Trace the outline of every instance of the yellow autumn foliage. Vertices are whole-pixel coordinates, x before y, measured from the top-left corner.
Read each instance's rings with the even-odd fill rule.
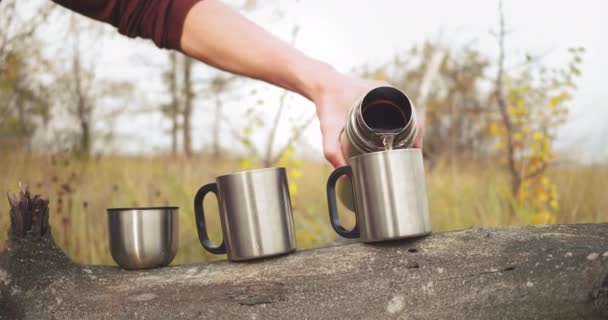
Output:
[[[559,209],[559,200],[556,186],[547,176],[546,170],[555,158],[553,147],[557,128],[565,122],[568,111],[566,103],[572,99],[571,91],[576,88],[572,79],[580,74],[573,71],[578,69],[577,65],[582,61],[581,54],[585,51],[581,49],[569,50],[572,55],[572,61],[566,68],[554,73],[563,78],[544,78],[540,77],[540,81],[532,81],[530,77],[523,76],[519,80],[507,77],[505,81],[507,103],[506,112],[508,119],[497,119],[489,124],[488,132],[497,139],[493,147],[499,156],[498,163],[509,164],[509,171],[512,176],[514,187],[508,197],[514,200],[517,208],[526,208],[532,223],[555,223],[554,213]],[[508,128],[504,124],[505,120],[509,124]]]

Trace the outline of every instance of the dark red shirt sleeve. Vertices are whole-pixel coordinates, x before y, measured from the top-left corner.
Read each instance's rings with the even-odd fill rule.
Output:
[[[119,32],[130,37],[140,37],[150,39],[159,47],[166,48],[181,49],[180,42],[186,16],[193,5],[202,0],[52,0],[65,7],[97,20],[109,23],[118,28]]]

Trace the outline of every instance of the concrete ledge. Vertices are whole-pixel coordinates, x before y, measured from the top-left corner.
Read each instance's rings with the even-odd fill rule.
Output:
[[[146,271],[126,271],[113,267],[74,265],[45,237],[13,239],[0,260],[0,319],[310,319],[608,319],[608,224],[508,227],[477,229],[435,234],[424,238],[373,245],[353,244],[303,251],[287,256],[257,262],[241,263],[220,262],[201,265],[178,266]]]

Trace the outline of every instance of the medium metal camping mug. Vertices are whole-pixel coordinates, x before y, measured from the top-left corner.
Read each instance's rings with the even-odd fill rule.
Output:
[[[421,149],[400,149],[363,154],[351,158],[351,165],[335,169],[329,177],[327,184],[327,192],[330,220],[333,228],[340,235],[347,238],[361,238],[363,242],[373,242],[425,235],[431,233],[431,228],[422,154]],[[352,230],[345,229],[340,223],[338,217],[335,188],[338,180],[342,175],[347,175],[351,180],[354,196],[356,223]]]
[[[286,172],[284,168],[268,168],[256,170],[246,171],[217,177],[216,182],[205,185],[198,190],[194,200],[195,215],[199,239],[204,248],[211,253],[218,254],[227,253],[228,259],[232,261],[240,261],[285,254],[295,251],[296,246],[291,205]],[[218,246],[213,246],[208,237],[203,206],[203,198],[210,192],[214,193],[218,199],[221,223],[223,234],[223,242]]]
[[[148,207],[146,208],[115,208],[107,209],[110,247],[111,254],[115,262],[124,269],[143,269],[166,266],[172,261],[176,254],[178,245],[178,207]]]

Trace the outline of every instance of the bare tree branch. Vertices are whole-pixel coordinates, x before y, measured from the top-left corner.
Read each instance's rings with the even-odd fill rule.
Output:
[[[311,115],[308,119],[299,126],[294,128],[293,134],[288,141],[284,146],[276,155],[270,162],[270,164],[272,164],[277,163],[281,156],[287,149],[298,141],[301,137],[304,132],[308,127],[314,120],[316,117],[316,115]]]
[[[279,125],[282,114],[285,104],[285,100],[289,92],[285,90],[282,94],[279,99],[279,107],[274,119],[269,135],[267,143],[265,156],[264,158],[264,162],[267,167],[270,166],[272,155],[272,147],[274,143],[275,138],[277,129]]]
[[[518,172],[515,161],[515,152],[513,134],[513,126],[507,110],[508,107],[506,99],[504,95],[504,79],[505,57],[505,46],[506,30],[503,6],[502,0],[499,0],[499,30],[496,36],[498,41],[499,49],[498,69],[495,82],[495,96],[502,121],[506,131],[508,165],[512,180],[512,195],[517,196],[519,192],[522,180],[521,174]]]
[[[524,181],[538,176],[545,172],[548,167],[548,163],[547,162],[543,162],[541,166],[534,171],[524,176],[523,179]]]
[[[251,141],[246,138],[239,132],[235,129],[233,128],[235,127],[228,118],[224,115],[221,116],[221,121],[225,122],[228,125],[229,131],[234,140],[239,142],[240,143],[249,151],[251,155],[257,159],[259,159],[260,155],[259,151],[257,150]]]

